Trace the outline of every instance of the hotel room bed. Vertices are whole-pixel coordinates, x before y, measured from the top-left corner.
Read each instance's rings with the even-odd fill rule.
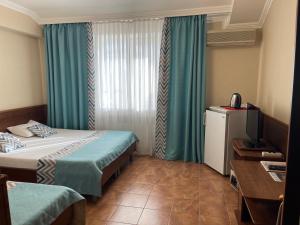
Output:
[[[0,225],[39,225],[43,224],[46,225],[50,224],[55,225],[85,225],[85,199],[80,195],[71,189],[65,187],[49,185],[35,184],[30,183],[8,182],[6,184],[6,176],[0,174],[0,204],[1,208],[0,217],[1,218]]]
[[[0,172],[7,174],[10,180],[18,181],[33,182],[48,184],[55,184],[69,187],[82,194],[96,196],[101,196],[101,188],[112,175],[126,162],[130,159],[135,149],[137,138],[132,132],[124,131],[82,131],[76,130],[56,129],[57,133],[44,139],[39,137],[21,138],[22,143],[26,143],[26,147],[10,153],[0,153]],[[2,114],[0,111],[0,124]]]

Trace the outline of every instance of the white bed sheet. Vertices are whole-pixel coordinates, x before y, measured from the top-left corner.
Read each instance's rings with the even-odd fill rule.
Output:
[[[20,138],[21,141],[26,144],[26,147],[9,153],[0,153],[0,166],[3,167],[21,168],[26,169],[37,169],[37,163],[39,159],[47,155],[60,150],[69,145],[79,140],[80,139],[85,138],[95,133],[95,131],[59,129],[55,129],[58,133],[46,138],[35,137],[27,138]]]

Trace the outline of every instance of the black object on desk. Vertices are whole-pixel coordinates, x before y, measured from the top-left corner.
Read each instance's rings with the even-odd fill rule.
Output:
[[[274,165],[270,165],[268,166],[269,170],[276,171],[282,171],[282,172],[286,171],[286,166]]]

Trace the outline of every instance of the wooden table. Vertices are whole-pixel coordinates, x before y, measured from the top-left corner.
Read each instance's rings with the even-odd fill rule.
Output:
[[[239,208],[236,214],[238,220],[240,225],[248,224],[269,225],[275,225],[276,223],[277,216],[280,203],[279,196],[284,193],[284,182],[275,182],[271,177],[265,170],[259,162],[255,161],[233,160],[231,163],[232,168],[235,172],[239,186]]]
[[[267,146],[263,148],[247,148],[244,143],[244,139],[234,139],[232,140],[232,144],[233,146],[235,159],[245,160],[260,161],[264,160],[265,161],[282,161],[284,160],[284,156],[283,158],[274,158],[262,157],[262,153],[263,151],[272,152],[276,152],[275,148],[271,146]]]

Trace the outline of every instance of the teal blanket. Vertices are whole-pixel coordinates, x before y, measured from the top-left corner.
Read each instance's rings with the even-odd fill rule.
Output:
[[[126,131],[108,131],[97,139],[82,146],[77,150],[66,156],[56,161],[55,172],[55,184],[69,187],[82,194],[97,196],[101,196],[101,188],[102,170],[113,161],[126,151],[128,147],[134,143],[137,139],[133,132]]]
[[[16,187],[15,187],[8,191],[9,202],[11,215],[12,225],[46,225],[50,224],[67,208],[71,205],[75,203],[84,199],[81,195],[70,189],[65,187],[49,185],[38,184],[24,183],[16,183]]]

